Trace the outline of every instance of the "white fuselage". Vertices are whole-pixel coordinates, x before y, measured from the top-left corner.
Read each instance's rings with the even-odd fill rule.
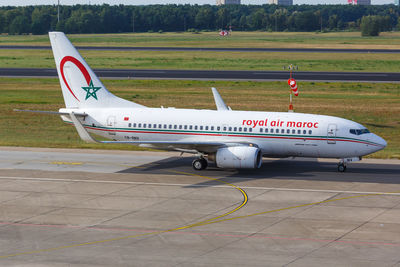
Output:
[[[360,157],[383,149],[386,145],[386,141],[373,133],[358,131],[366,128],[355,122],[336,117],[310,114],[277,112],[228,111],[201,110],[166,108],[108,108],[104,109],[79,109],[89,115],[81,122],[89,132],[114,140],[123,141],[181,141],[194,142],[199,141],[233,143],[242,143],[246,142],[257,145],[261,149],[263,156],[278,157],[296,156],[330,158],[343,158]],[[211,153],[216,151],[200,151],[206,153]],[[64,120],[69,121],[67,117],[63,117]]]

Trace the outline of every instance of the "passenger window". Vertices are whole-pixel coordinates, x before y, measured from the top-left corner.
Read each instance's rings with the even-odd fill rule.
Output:
[[[186,130],[187,129],[187,125],[184,125],[184,129]]]
[[[312,130],[309,130],[309,134],[312,135]]]
[[[232,131],[232,127],[229,127],[229,131]]]
[[[290,134],[290,129],[287,129],[286,133],[287,131],[287,134]]]
[[[129,122],[128,127],[131,127],[131,123],[130,124]]]
[[[237,132],[237,127],[234,127],[233,131],[236,132]]]
[[[243,131],[242,130],[241,126],[240,128],[239,126],[239,132]]]
[[[297,133],[300,134],[301,134],[301,130],[298,130]]]
[[[223,131],[226,131],[227,128],[225,127],[223,127]]]
[[[177,129],[177,125],[174,125],[174,129]]]
[[[167,125],[165,123],[164,125],[164,129],[167,129]]]
[[[292,131],[292,134],[295,134],[296,132],[296,130],[294,128]]]
[[[265,130],[265,133],[269,133],[267,132],[269,131],[267,127]]]
[[[133,123],[133,127],[136,127],[136,123]]]
[[[253,129],[251,128],[249,128],[249,132],[252,132]]]
[[[157,128],[157,124],[153,124],[153,128]]]
[[[141,128],[141,123],[140,124],[139,122],[138,127]]]
[[[146,124],[143,124],[143,128],[146,128]]]
[[[214,130],[214,126],[211,126],[210,130],[213,131]]]
[[[179,129],[182,129],[182,125],[179,125]]]
[[[274,129],[272,127],[271,132],[272,133],[274,133]]]
[[[217,131],[220,131],[220,126],[217,126]]]
[[[148,128],[151,128],[151,124],[148,124]]]
[[[281,129],[281,133],[285,133],[285,130],[283,129]]]
[[[200,130],[203,130],[203,126],[200,126]]]
[[[171,129],[172,129],[172,125],[169,125],[168,128]]]
[[[260,133],[264,132],[263,131],[263,128],[260,128]]]
[[[194,130],[197,130],[198,126],[196,124],[194,127]]]
[[[247,128],[245,126],[243,129],[244,132],[247,132]]]
[[[189,129],[192,130],[193,128],[192,124],[191,126],[190,124]]]
[[[303,130],[303,134],[306,134],[308,132],[305,130]]]
[[[205,130],[208,130],[208,126],[205,126]]]

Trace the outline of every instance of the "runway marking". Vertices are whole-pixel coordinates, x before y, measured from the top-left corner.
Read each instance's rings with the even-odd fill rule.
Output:
[[[34,180],[41,181],[64,182],[71,182],[94,183],[119,184],[145,185],[166,186],[194,187],[210,187],[210,185],[198,185],[178,183],[166,183],[144,182],[116,181],[114,180],[91,180],[81,179],[83,180],[75,179],[40,178],[30,177],[18,177],[4,176],[0,176],[0,178],[5,180],[9,179],[14,180]],[[389,195],[400,196],[400,192],[385,192],[363,191],[357,191],[335,190],[320,189],[298,188],[269,187],[258,187],[246,186],[242,186],[239,188],[246,190],[246,189],[261,190],[291,191],[308,192],[332,193],[355,194],[372,194]],[[231,186],[227,185],[213,185],[212,188],[231,188]],[[141,167],[134,167],[137,168],[143,168]]]
[[[312,203],[308,203],[289,207],[271,210],[269,211],[260,212],[246,215],[233,217],[231,218],[210,222],[201,225],[213,224],[211,223],[217,223],[234,220],[239,219],[252,217],[260,215],[282,211],[298,208],[311,206],[321,204],[339,201],[342,200],[346,200],[364,197],[375,196],[377,196],[387,194],[399,194],[400,192],[400,191],[395,191],[397,192],[379,193],[362,194],[360,195],[352,196],[326,200]]]
[[[121,240],[138,237],[158,234],[170,232],[192,228],[201,225],[210,223],[215,220],[225,217],[237,211],[246,205],[248,201],[248,197],[245,191],[239,187],[235,185],[217,178],[213,178],[190,173],[175,171],[168,171],[176,174],[182,174],[192,176],[200,177],[208,180],[217,181],[225,184],[237,190],[242,194],[243,198],[241,204],[232,210],[227,212],[223,214],[210,219],[205,220],[195,223],[171,229],[151,232],[134,235],[95,241],[87,242],[78,244],[74,244],[57,247],[45,249],[41,249],[32,251],[28,251],[0,256],[0,259],[18,256],[23,255],[27,255],[58,250],[69,248],[81,247],[82,246],[91,245],[109,242]]]
[[[50,164],[59,165],[81,165],[84,163],[80,162],[60,162],[54,161],[56,162],[50,162]]]

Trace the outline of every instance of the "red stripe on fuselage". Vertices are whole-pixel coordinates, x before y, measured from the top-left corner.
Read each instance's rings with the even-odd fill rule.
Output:
[[[96,128],[88,126],[85,126],[85,128],[95,130],[110,132],[117,132],[138,133],[157,134],[180,135],[184,135],[207,136],[219,136],[240,137],[253,138],[276,139],[301,140],[305,140],[328,141],[336,141],[349,142],[365,144],[379,147],[380,145],[355,140],[339,139],[320,138],[298,137],[288,137],[276,136],[272,136],[244,135],[221,134],[198,133],[191,133],[173,132],[169,132],[147,131],[125,130],[116,130]]]

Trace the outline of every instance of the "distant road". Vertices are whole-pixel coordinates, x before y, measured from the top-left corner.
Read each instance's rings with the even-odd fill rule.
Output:
[[[205,51],[228,52],[287,52],[310,53],[393,53],[397,54],[400,53],[400,49],[333,49],[311,48],[214,48],[180,47],[125,47],[109,46],[105,47],[101,46],[77,46],[77,49],[82,50],[104,50],[119,51]],[[28,49],[45,50],[49,50],[52,48],[49,46],[25,46],[5,45],[1,45],[0,49]]]
[[[224,71],[202,70],[156,70],[134,69],[94,69],[95,73],[100,77],[106,78],[129,79],[176,79],[199,80],[241,80],[264,81],[269,81],[284,80],[288,79],[288,71]],[[400,73],[377,73],[355,72],[296,72],[294,77],[298,80],[319,81],[351,81],[374,82],[400,82]],[[57,77],[57,73],[56,69],[18,68],[0,68],[0,77]]]

